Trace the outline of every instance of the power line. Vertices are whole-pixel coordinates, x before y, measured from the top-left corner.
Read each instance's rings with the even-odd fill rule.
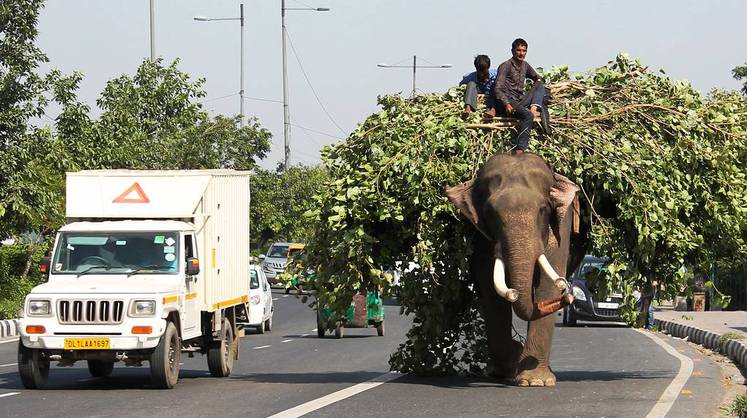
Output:
[[[286,33],[293,53],[299,65],[303,75],[313,94],[321,108],[330,120],[334,125],[343,134],[347,134],[336,122],[329,113],[324,105],[321,101],[310,80],[303,66],[299,56],[296,51],[294,45],[290,36],[286,28]]]
[[[290,123],[292,126],[297,127],[303,130],[315,133],[333,138],[341,140],[343,140],[346,138],[339,137],[332,134],[327,133],[315,130],[302,126],[292,123]]]
[[[245,96],[244,99],[246,100],[250,100],[259,101],[277,103],[282,104],[284,103],[280,100],[269,99],[263,98],[253,97],[249,97]]]
[[[218,97],[216,98],[208,99],[197,102],[199,103],[206,103],[224,99],[238,95],[238,93],[234,93],[227,95]]]

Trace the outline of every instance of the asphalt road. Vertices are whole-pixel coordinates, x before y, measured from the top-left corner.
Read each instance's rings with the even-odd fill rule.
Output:
[[[386,306],[386,337],[377,337],[375,329],[347,329],[343,339],[317,338],[314,312],[295,298],[274,290],[276,308],[272,333],[261,335],[249,334],[241,340],[241,356],[229,378],[219,379],[210,376],[204,356],[184,357],[179,383],[173,390],[154,390],[149,387],[148,367],[126,368],[117,364],[111,378],[91,379],[83,361],[66,368],[52,367],[48,390],[27,390],[22,387],[16,369],[16,342],[0,342],[0,417],[112,416],[123,417],[183,417],[188,416],[267,417],[318,399],[369,380],[388,376],[388,356],[405,337],[411,321],[399,316],[399,306]],[[310,412],[307,416],[340,417],[364,416],[369,417],[433,417],[534,416],[644,417],[652,410],[680,371],[681,361],[643,333],[614,324],[593,324],[576,328],[557,327],[554,340],[552,365],[559,381],[554,388],[517,388],[496,380],[458,377],[425,378],[401,376],[375,387]],[[718,365],[681,341],[657,334],[659,338],[681,355],[691,359],[694,372],[675,393],[676,401],[666,417],[699,417],[716,415],[722,392]],[[519,332],[526,326],[517,320]]]

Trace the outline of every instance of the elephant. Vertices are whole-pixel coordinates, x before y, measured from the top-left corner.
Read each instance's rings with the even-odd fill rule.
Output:
[[[540,156],[527,152],[494,154],[478,172],[474,179],[447,190],[447,197],[476,228],[469,269],[479,294],[487,332],[489,359],[489,371],[491,376],[513,380],[519,386],[554,386],[557,382],[549,363],[555,319],[553,313],[574,302],[565,277],[566,272],[573,272],[582,259],[585,248],[579,233],[579,219],[578,186],[553,170]],[[518,317],[528,322],[527,336],[524,345],[512,338],[512,308]]]

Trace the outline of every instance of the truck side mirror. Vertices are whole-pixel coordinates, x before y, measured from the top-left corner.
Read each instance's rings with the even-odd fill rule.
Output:
[[[189,257],[188,259],[187,257],[186,275],[193,276],[199,274],[200,270],[199,264],[199,260],[198,259],[193,257]]]
[[[40,271],[45,278],[48,278],[50,269],[51,261],[51,257],[47,256],[41,259],[39,267]]]
[[[264,260],[266,257],[266,255],[262,254],[260,256],[259,254],[259,259],[262,260]]]

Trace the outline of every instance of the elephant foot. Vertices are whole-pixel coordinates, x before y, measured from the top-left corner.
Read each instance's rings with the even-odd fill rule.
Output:
[[[519,365],[519,359],[524,345],[520,342],[512,339],[510,342],[510,347],[506,356],[505,352],[502,356],[495,355],[492,359],[488,366],[488,375],[494,378],[503,379],[513,379],[516,375]]]
[[[517,386],[524,387],[534,387],[555,386],[556,382],[556,377],[548,367],[539,367],[534,369],[521,371],[516,377],[515,380]]]

